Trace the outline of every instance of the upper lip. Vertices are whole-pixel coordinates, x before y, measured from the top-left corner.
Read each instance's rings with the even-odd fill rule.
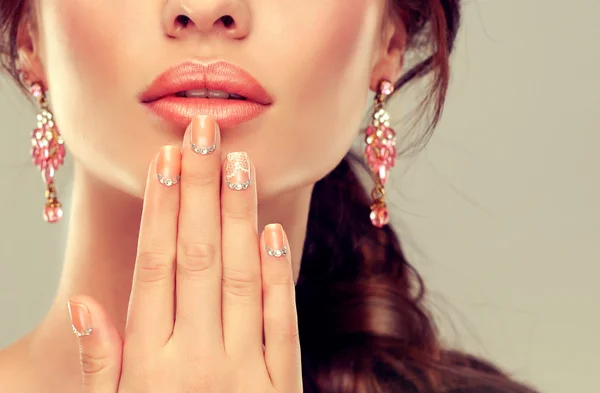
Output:
[[[264,105],[272,104],[272,99],[263,87],[246,71],[232,64],[222,61],[207,64],[191,61],[186,61],[167,70],[156,78],[149,88],[139,95],[139,100],[144,103],[155,101],[165,97],[174,95],[179,92],[200,89],[218,90],[243,96],[248,100]]]

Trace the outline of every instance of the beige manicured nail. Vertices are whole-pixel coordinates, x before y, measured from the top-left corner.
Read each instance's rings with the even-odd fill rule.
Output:
[[[159,182],[165,186],[170,187],[179,183],[181,170],[181,153],[179,147],[171,146],[163,146],[160,151],[157,162],[157,177]]]
[[[213,153],[216,149],[217,131],[217,124],[213,116],[207,115],[198,115],[193,118],[191,125],[191,131],[190,135],[191,141],[191,147],[194,152],[198,154],[205,155]]]
[[[79,337],[88,336],[92,333],[93,329],[92,324],[91,315],[88,308],[84,304],[71,301],[68,301],[68,308],[74,334]]]
[[[287,255],[287,247],[285,246],[283,229],[280,224],[270,224],[265,227],[264,235],[265,237],[265,243],[267,254],[270,256],[279,258]]]
[[[228,154],[225,166],[225,179],[227,184],[230,189],[238,191],[245,190],[250,186],[251,182],[250,164],[248,156],[245,152],[234,152]]]

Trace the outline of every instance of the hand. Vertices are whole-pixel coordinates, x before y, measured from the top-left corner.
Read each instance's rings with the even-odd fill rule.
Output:
[[[227,393],[302,393],[300,354],[291,259],[287,237],[279,224],[267,226],[259,238],[257,231],[257,198],[254,169],[245,153],[231,153],[222,165],[219,128],[212,117],[197,116],[185,134],[183,148],[164,146],[150,167],[144,201],[137,256],[124,340],[99,304],[87,296],[72,296],[69,307],[74,330],[79,336],[84,393],[183,393],[194,392]]]

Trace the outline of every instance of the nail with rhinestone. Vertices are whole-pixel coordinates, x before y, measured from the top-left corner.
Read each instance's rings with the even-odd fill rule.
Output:
[[[79,337],[90,336],[93,330],[91,316],[90,312],[87,306],[83,304],[72,301],[68,301],[69,314],[71,321],[74,334]]]
[[[248,189],[251,183],[250,162],[247,153],[243,152],[228,153],[225,165],[225,180],[228,187],[233,190],[239,191]]]
[[[194,152],[201,155],[207,155],[212,153],[216,150],[217,130],[218,126],[213,116],[207,115],[197,115],[192,119],[190,136],[191,142],[191,147]]]
[[[179,147],[171,146],[165,146],[160,150],[157,162],[157,178],[160,183],[167,187],[173,186],[179,183],[181,168],[181,153]]]
[[[284,235],[282,226],[279,224],[271,224],[266,226],[264,231],[265,247],[266,251],[269,256],[278,258],[283,257],[287,255],[287,248],[284,241]]]

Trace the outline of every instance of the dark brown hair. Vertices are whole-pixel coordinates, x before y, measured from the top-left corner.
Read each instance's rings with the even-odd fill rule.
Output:
[[[464,354],[442,349],[434,325],[423,304],[425,288],[416,270],[407,262],[396,234],[391,227],[376,229],[369,221],[369,197],[349,163],[356,158],[349,154],[330,174],[316,184],[313,193],[299,281],[297,285],[297,302],[302,350],[304,386],[305,393],[436,393],[440,392],[457,393],[533,393],[531,389],[511,380],[492,365]],[[406,29],[407,50],[425,55],[395,83],[397,92],[408,83],[429,75],[432,79],[431,87],[421,104],[421,109],[433,114],[421,142],[428,138],[441,116],[449,80],[449,57],[454,45],[460,20],[460,0],[389,0],[390,12]],[[26,0],[3,0],[0,4],[0,53],[3,68],[17,80],[17,32],[26,7]]]

